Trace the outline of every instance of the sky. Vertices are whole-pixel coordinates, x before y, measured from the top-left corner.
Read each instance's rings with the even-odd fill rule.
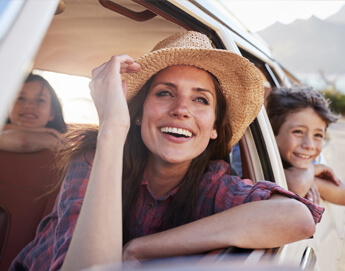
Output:
[[[245,1],[221,0],[231,11],[242,22],[252,31],[259,31],[278,21],[285,24],[291,23],[297,19],[308,19],[313,15],[318,17],[320,19],[325,19],[339,10],[345,3],[345,1],[307,1],[303,0],[295,1],[287,1],[289,0],[281,1]]]

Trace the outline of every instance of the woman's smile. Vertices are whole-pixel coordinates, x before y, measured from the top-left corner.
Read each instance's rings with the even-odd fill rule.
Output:
[[[186,129],[174,127],[161,127],[160,129],[162,133],[169,135],[171,135],[175,137],[182,138],[180,137],[188,138],[192,137],[193,133],[190,131],[189,131]]]

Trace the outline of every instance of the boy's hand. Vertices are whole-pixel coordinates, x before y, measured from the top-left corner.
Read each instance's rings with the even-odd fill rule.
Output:
[[[311,187],[307,193],[305,197],[307,199],[310,201],[319,205],[320,203],[320,194],[317,187],[315,183],[313,182],[312,186]]]
[[[316,177],[330,181],[334,183],[338,186],[341,184],[341,180],[337,178],[337,177],[333,171],[332,169],[325,165],[321,164],[314,164],[314,176]]]

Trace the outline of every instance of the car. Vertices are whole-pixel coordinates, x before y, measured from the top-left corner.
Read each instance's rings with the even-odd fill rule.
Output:
[[[31,70],[47,71],[90,78],[92,69],[107,61],[111,56],[125,53],[135,58],[150,51],[157,42],[170,35],[185,30],[195,30],[206,34],[212,41],[216,48],[228,50],[243,56],[253,63],[262,73],[265,83],[265,97],[276,87],[299,83],[292,73],[283,68],[271,53],[267,44],[258,36],[247,29],[231,12],[231,4],[225,6],[221,0],[169,0],[165,1],[139,0],[45,0],[2,0],[0,4],[0,79],[3,91],[0,92],[0,116],[1,126],[5,122],[7,114],[22,83]],[[341,224],[343,218],[339,217],[335,220],[335,214],[341,213],[336,206],[323,202],[326,209],[322,222],[318,226],[314,237],[273,249],[243,251],[233,248],[214,254],[219,261],[224,254],[244,252],[246,260],[257,265],[266,260],[275,265],[286,265],[304,270],[337,270],[343,235]],[[287,189],[284,172],[275,139],[264,106],[258,116],[246,131],[239,144],[241,153],[243,177],[254,181],[269,180]],[[0,250],[0,269],[5,270],[15,255],[23,246],[11,237],[11,221],[6,219],[7,231],[2,231],[0,238],[1,245]],[[18,214],[14,213],[7,214],[5,209],[3,215],[14,218]],[[8,187],[0,180],[0,190]],[[20,230],[25,232],[27,225],[20,225]],[[40,218],[32,221],[36,226]]]

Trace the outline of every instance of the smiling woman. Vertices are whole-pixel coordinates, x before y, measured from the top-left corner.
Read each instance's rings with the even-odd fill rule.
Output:
[[[35,238],[15,259],[10,270],[27,269],[78,270],[94,265],[131,260],[137,262],[147,259],[204,253],[211,250],[231,246],[250,248],[269,248],[311,237],[315,230],[315,224],[320,221],[324,209],[272,183],[265,181],[254,183],[231,175],[228,160],[229,149],[236,144],[262,107],[264,92],[261,72],[246,59],[229,51],[214,49],[206,35],[191,31],[185,31],[166,38],[151,51],[135,61],[128,55],[113,56],[109,61],[94,69],[90,86],[91,94],[99,116],[99,126],[75,131],[68,136],[69,140],[60,152],[60,163],[63,174],[62,187],[53,212],[41,222]]]
[[[143,143],[150,149],[149,160],[156,161],[153,163],[159,163],[160,159],[166,163],[179,163],[184,162],[179,166],[187,170],[193,158],[199,156],[207,146],[211,139],[217,139],[217,131],[214,125],[216,118],[215,113],[216,109],[216,92],[214,83],[209,73],[194,67],[188,66],[171,66],[160,72],[154,79],[145,100],[143,110],[144,115],[140,119]],[[184,130],[186,134],[191,135],[181,137],[177,130]],[[169,191],[159,192],[160,196]],[[175,121],[172,121],[171,116],[175,116]]]

